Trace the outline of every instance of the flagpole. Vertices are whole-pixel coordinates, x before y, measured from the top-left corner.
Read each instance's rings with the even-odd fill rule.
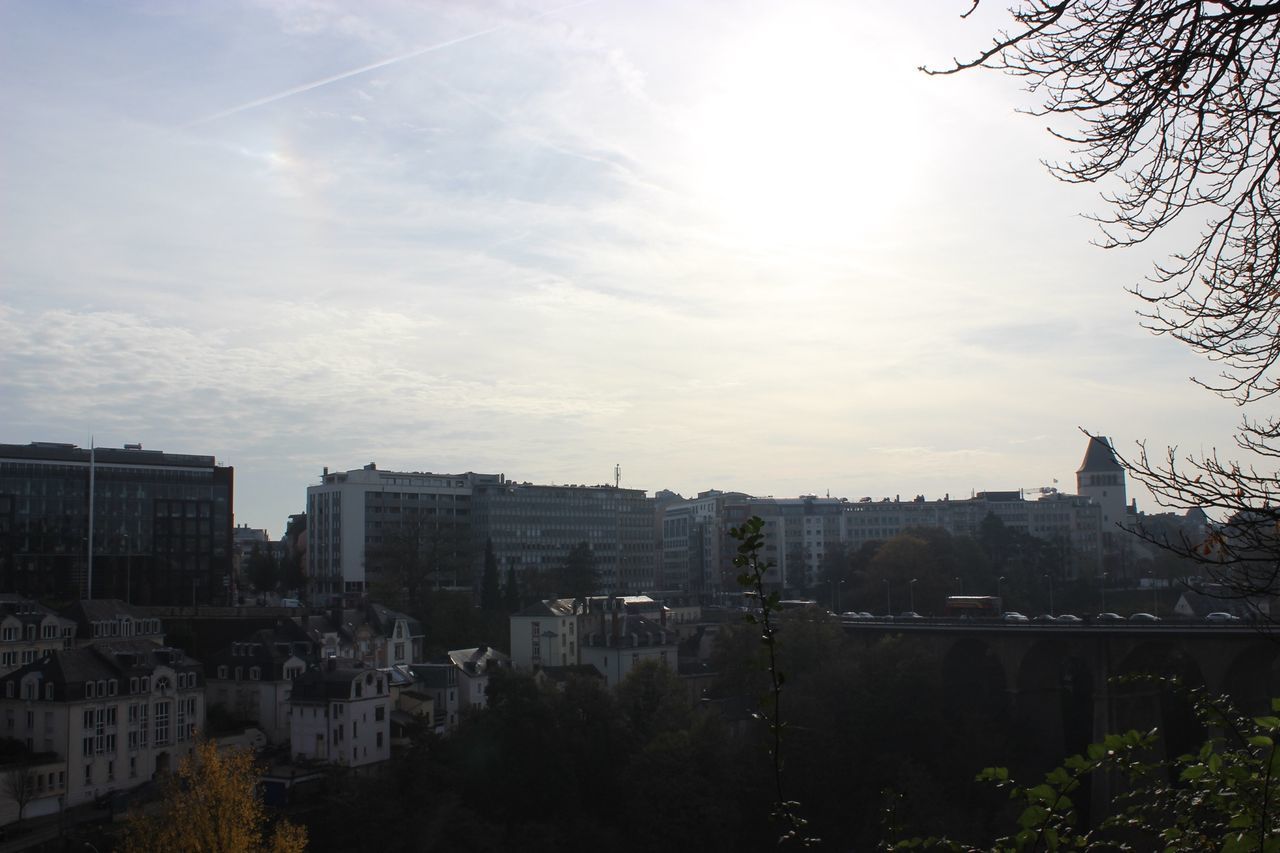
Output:
[[[87,574],[87,600],[92,600],[93,594],[93,567],[94,545],[94,503],[95,481],[95,451],[94,440],[91,435],[89,477],[89,508]]]

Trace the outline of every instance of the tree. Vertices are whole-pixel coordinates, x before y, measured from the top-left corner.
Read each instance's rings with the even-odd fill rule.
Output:
[[[481,608],[486,611],[497,611],[502,609],[502,597],[499,585],[499,576],[497,559],[493,549],[492,538],[485,541],[484,567],[481,585]]]
[[[1007,851],[1064,850],[1146,850],[1191,851],[1212,850],[1267,853],[1280,849],[1280,752],[1275,743],[1280,734],[1280,716],[1249,717],[1238,712],[1227,699],[1195,690],[1188,692],[1196,718],[1211,735],[1196,751],[1163,762],[1150,759],[1160,736],[1158,731],[1111,734],[1047,773],[1040,784],[1021,787],[1005,767],[988,767],[977,778],[1007,792],[1018,816],[1011,834],[995,839],[991,849]],[[1117,797],[1111,814],[1091,825],[1081,818],[1079,808],[1088,778],[1109,775],[1123,778],[1129,788]],[[978,850],[946,838],[888,840],[887,849]],[[1280,700],[1273,700],[1273,711],[1280,714]]]
[[[515,569],[513,566],[509,566],[507,570],[506,579],[503,590],[503,599],[504,607],[508,613],[514,613],[520,610],[521,602],[520,590]]]
[[[32,775],[29,758],[24,758],[15,763],[11,764],[4,768],[3,776],[0,780],[4,793],[15,802],[18,808],[17,821],[19,825],[23,819],[26,805],[34,798],[36,792],[35,781]]]
[[[254,542],[248,561],[247,573],[256,591],[267,591],[275,589],[280,578],[280,565],[273,552],[269,550],[264,552],[258,543]]]
[[[589,596],[598,591],[599,577],[596,569],[594,556],[588,543],[584,541],[575,546],[568,555],[558,578],[559,593],[566,597],[577,598]]]
[[[251,754],[242,750],[220,752],[212,741],[202,741],[196,745],[194,754],[183,759],[175,776],[168,780],[159,811],[136,815],[130,819],[123,846],[126,853],[163,853],[174,850],[198,851],[202,853],[301,853],[308,843],[305,830],[284,820],[277,821],[268,836],[268,816],[257,792],[257,769]]]
[[[1274,106],[1280,96],[1280,3],[1229,0],[1023,0],[1012,9],[1014,28],[999,33],[989,48],[936,74],[980,67],[998,68],[1023,79],[1043,103],[1035,112],[1056,120],[1051,132],[1071,146],[1072,158],[1050,165],[1051,172],[1067,182],[1108,183],[1108,212],[1095,216],[1102,229],[1102,246],[1121,247],[1139,244],[1188,214],[1203,221],[1201,236],[1160,264],[1132,291],[1144,301],[1143,324],[1155,334],[1171,336],[1209,359],[1220,372],[1214,379],[1193,381],[1242,407],[1268,400],[1280,390],[1280,168],[1280,114]],[[1209,542],[1144,539],[1199,560],[1210,573],[1241,597],[1280,589],[1276,548],[1280,479],[1273,465],[1280,454],[1280,417],[1245,415],[1235,438],[1243,462],[1210,454],[1182,457],[1175,448],[1150,454],[1142,441],[1134,458],[1120,461],[1166,507],[1200,507],[1220,520],[1231,519],[1231,533]]]

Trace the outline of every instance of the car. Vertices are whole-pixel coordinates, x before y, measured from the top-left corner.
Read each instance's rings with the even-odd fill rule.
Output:
[[[914,611],[906,611],[899,614],[896,618],[898,620],[912,621],[913,620],[922,620],[924,617]]]
[[[1073,614],[1059,614],[1054,620],[1059,623],[1075,624],[1083,622],[1081,618]]]
[[[1149,613],[1141,612],[1130,614],[1129,621],[1132,622],[1137,622],[1152,623],[1162,621],[1159,617]]]
[[[1232,623],[1241,621],[1240,617],[1227,612],[1213,612],[1208,614],[1204,617],[1204,621],[1212,623]]]
[[[1028,618],[1022,614],[1014,611],[1010,611],[1003,614],[1003,620],[1008,623],[1025,623],[1029,622]]]
[[[1123,617],[1116,613],[1112,612],[1102,612],[1093,617],[1095,622],[1122,622],[1124,621]]]
[[[1056,621],[1054,616],[1049,614],[1039,614],[1031,620],[1036,623],[1052,623]]]

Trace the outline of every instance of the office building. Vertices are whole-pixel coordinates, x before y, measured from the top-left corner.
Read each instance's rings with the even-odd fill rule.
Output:
[[[38,442],[25,445],[0,444],[0,589],[32,597],[70,600],[111,597],[142,605],[226,604],[230,592],[233,489],[233,468],[218,465],[213,457],[144,450],[140,447],[82,449],[74,445]]]

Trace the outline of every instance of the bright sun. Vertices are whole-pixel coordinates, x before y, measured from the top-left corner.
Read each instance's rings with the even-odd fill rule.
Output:
[[[708,95],[699,107],[693,129],[694,196],[710,213],[719,227],[751,245],[808,248],[847,246],[866,242],[898,220],[912,193],[919,173],[914,166],[923,146],[913,108],[896,84],[903,79],[897,64],[887,62],[874,45],[874,21],[846,16],[834,20],[830,9],[805,15],[799,7],[790,7],[785,15],[759,22],[707,59]]]

